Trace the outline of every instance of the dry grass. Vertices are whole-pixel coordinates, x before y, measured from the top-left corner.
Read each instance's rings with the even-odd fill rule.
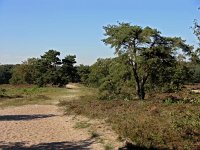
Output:
[[[0,107],[17,106],[25,105],[30,104],[54,104],[54,103],[59,101],[60,100],[64,100],[69,99],[68,95],[82,95],[84,91],[82,88],[74,90],[75,89],[70,89],[54,87],[49,87],[39,88],[35,86],[31,85],[22,85],[18,86],[8,85],[0,85]]]

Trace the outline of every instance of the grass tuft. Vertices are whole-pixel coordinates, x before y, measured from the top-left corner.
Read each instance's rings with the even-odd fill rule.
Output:
[[[112,144],[108,143],[105,145],[104,146],[104,150],[113,150],[114,148]]]
[[[92,138],[98,138],[100,136],[99,133],[98,133],[95,131],[90,131],[91,137]]]
[[[74,127],[75,128],[80,129],[84,128],[88,128],[91,124],[86,121],[80,121],[82,122],[77,122]]]

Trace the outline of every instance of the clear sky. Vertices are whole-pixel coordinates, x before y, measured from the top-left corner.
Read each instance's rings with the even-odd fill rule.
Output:
[[[118,22],[131,22],[133,25],[148,26],[155,28],[161,31],[164,36],[180,36],[190,44],[195,45],[197,42],[190,28],[193,24],[193,19],[200,19],[200,10],[198,10],[198,6],[200,6],[200,0],[0,0],[0,63],[5,64],[20,63],[30,57],[38,57],[46,51],[50,49],[58,50],[62,53],[62,57],[69,54],[76,54],[78,63],[91,64],[95,62],[97,58],[112,57],[114,51],[107,46],[104,45],[100,40],[104,38],[102,26],[109,24],[115,24]]]

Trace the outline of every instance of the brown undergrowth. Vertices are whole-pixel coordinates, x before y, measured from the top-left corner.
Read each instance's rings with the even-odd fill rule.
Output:
[[[119,140],[125,140],[132,143],[133,147],[134,146],[142,147],[148,149],[190,149],[195,150],[199,149],[200,145],[200,103],[176,103],[166,102],[162,100],[148,100],[142,101],[138,100],[132,101],[125,101],[119,100],[107,101],[97,100],[95,94],[88,96],[83,96],[76,100],[72,101],[61,101],[60,106],[64,107],[66,114],[84,115],[91,118],[97,118],[106,120],[119,135]]]

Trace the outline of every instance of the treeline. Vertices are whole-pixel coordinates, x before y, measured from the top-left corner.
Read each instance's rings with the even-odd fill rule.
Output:
[[[78,82],[79,80],[76,67],[74,65],[76,62],[75,58],[77,57],[74,55],[67,55],[65,58],[61,59],[59,58],[60,54],[61,53],[55,50],[50,50],[47,52],[39,58],[30,58],[25,61],[21,64],[15,65],[16,66],[5,65],[1,65],[1,83],[22,84],[35,84],[41,87],[42,86],[50,85],[55,86],[62,86],[68,83],[69,82]]]
[[[120,23],[116,25],[109,25],[104,27],[105,34],[106,38],[102,40],[106,45],[109,45],[114,48],[117,55],[115,58],[98,59],[97,62],[90,66],[80,65],[76,65],[76,55],[68,55],[62,59],[60,57],[60,52],[56,50],[49,50],[39,58],[30,58],[21,64],[13,66],[14,65],[0,65],[0,83],[3,84],[7,83],[16,84],[34,84],[40,86],[44,86],[48,85],[61,87],[70,82],[80,82],[86,85],[99,88],[99,99],[126,99],[130,100],[135,98],[144,99],[146,92],[173,92],[181,90],[183,84],[188,83],[200,83],[200,58],[199,49],[195,49],[180,38],[176,37],[168,37],[162,36],[159,30],[148,27],[143,28],[139,26],[132,25],[128,23]],[[198,26],[194,30],[195,34],[198,38],[200,34]]]
[[[63,59],[59,59],[60,52],[54,50],[50,50],[39,58],[30,58],[25,61],[21,64],[15,65],[0,65],[0,84],[34,84],[40,86],[44,86],[48,85],[61,87],[70,82],[79,82],[87,86],[94,87],[99,89],[99,99],[125,99],[129,100],[134,98],[138,95],[135,90],[135,85],[136,83],[134,79],[133,73],[129,65],[128,56],[124,54],[114,58],[98,59],[97,62],[90,66],[84,65],[76,65],[76,55],[68,55]],[[186,61],[182,54],[177,57],[177,58],[170,66],[157,69],[157,70],[150,75],[145,87],[148,92],[175,92],[182,89],[183,84],[188,83],[200,83],[200,64],[195,61]]]

